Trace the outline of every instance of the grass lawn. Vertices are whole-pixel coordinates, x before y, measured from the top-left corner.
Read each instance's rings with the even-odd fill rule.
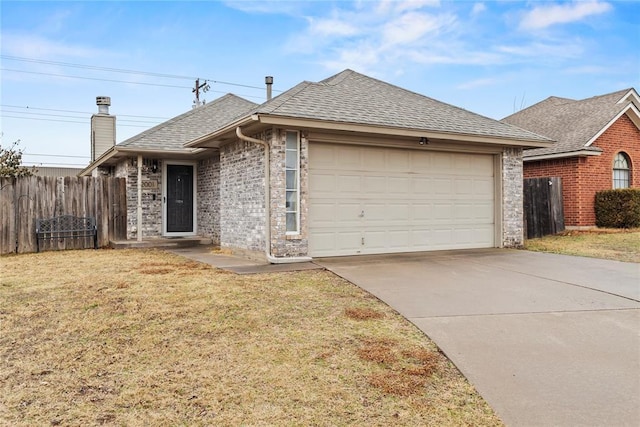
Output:
[[[599,258],[640,263],[640,229],[627,230],[621,229],[596,229],[584,231],[566,231],[560,234],[536,239],[530,239],[525,242],[525,248],[529,250]]]
[[[421,332],[394,311],[350,283],[324,271],[238,276],[158,250],[85,250],[0,257],[0,425],[125,425],[129,426],[222,425],[310,425],[407,426],[501,425],[499,419],[461,374]]]

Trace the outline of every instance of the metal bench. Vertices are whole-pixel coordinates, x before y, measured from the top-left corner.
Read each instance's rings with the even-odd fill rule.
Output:
[[[40,240],[56,240],[93,237],[94,249],[98,249],[98,244],[96,220],[94,217],[78,217],[71,215],[65,215],[44,219],[36,219],[36,226],[37,253],[40,251]]]

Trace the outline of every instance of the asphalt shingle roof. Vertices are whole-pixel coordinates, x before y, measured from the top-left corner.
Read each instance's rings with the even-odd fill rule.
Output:
[[[224,125],[252,110],[257,104],[232,94],[226,94],[218,99],[173,118],[128,139],[118,144],[118,147],[173,151],[191,151],[191,149],[184,148],[183,144],[214,131]]]
[[[525,150],[524,157],[552,154],[569,153],[575,151],[588,150],[597,152],[602,150],[593,146],[585,145],[614,118],[629,105],[630,101],[617,104],[632,89],[630,88],[611,93],[581,100],[575,100],[566,98],[550,97],[534,105],[501,120],[504,122],[548,137],[558,142],[551,147],[540,148]]]
[[[356,124],[371,125],[446,133],[537,141],[548,141],[548,139],[527,131],[433,99],[349,70],[345,70],[321,82],[303,82],[258,107],[252,112],[286,117],[301,118]]]

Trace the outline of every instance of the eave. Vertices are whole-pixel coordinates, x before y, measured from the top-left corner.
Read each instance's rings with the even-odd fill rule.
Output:
[[[554,159],[576,157],[598,156],[601,155],[601,151],[587,150],[577,150],[579,151],[574,151],[562,153],[557,153],[545,154],[529,156],[524,155],[523,160],[524,162],[537,161],[550,159]]]
[[[114,163],[114,160],[138,155],[151,156],[158,159],[188,159],[199,156],[197,155],[206,151],[203,149],[195,149],[190,151],[180,150],[162,150],[131,147],[124,147],[116,145],[108,150],[100,156],[97,160],[93,162],[79,173],[78,176],[88,176],[96,168],[103,165],[109,165]]]
[[[525,148],[545,148],[551,146],[554,142],[535,139],[522,139],[507,137],[497,137],[443,132],[382,126],[377,125],[359,124],[302,118],[298,118],[263,114],[255,114],[235,122],[215,132],[187,143],[184,147],[203,147],[218,148],[233,137],[230,133],[235,132],[235,128],[239,126],[248,126],[257,130],[260,125],[287,127],[298,129],[310,129],[331,131],[350,132],[361,134],[394,136],[399,137],[410,137],[419,138],[423,137],[445,141],[467,142],[506,146],[517,146]],[[246,128],[242,130],[246,134],[251,133],[251,128]]]

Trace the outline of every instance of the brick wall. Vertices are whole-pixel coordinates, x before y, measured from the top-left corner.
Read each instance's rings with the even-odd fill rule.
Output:
[[[271,207],[271,253],[277,257],[284,257],[307,256],[308,252],[308,234],[307,225],[308,203],[308,141],[303,133],[301,133],[300,154],[300,235],[286,235],[286,214],[285,195],[286,191],[285,154],[286,129],[274,129],[271,138],[271,163],[270,167],[271,183],[270,203]]]
[[[522,148],[505,148],[502,155],[502,235],[502,245],[505,247],[519,247],[523,245],[524,232],[523,185],[522,152]]]
[[[576,227],[595,226],[594,200],[596,192],[613,188],[612,175],[613,161],[616,154],[621,151],[626,153],[631,162],[631,187],[640,187],[640,131],[627,116],[623,115],[596,140],[592,146],[597,147],[603,150],[599,156],[578,157],[525,162],[525,178],[535,177],[560,176],[563,181],[563,197],[565,217],[565,225],[569,227]]]
[[[154,183],[154,186],[144,187],[142,193],[142,237],[157,237],[162,235],[162,195],[161,176],[162,164],[158,160],[158,168],[155,173],[144,167],[142,180]],[[133,239],[137,238],[137,231],[138,227],[137,218],[138,192],[137,185],[138,180],[137,163],[137,158],[131,158],[120,161],[116,166],[115,171],[115,177],[122,177],[126,178],[127,199],[127,239]]]
[[[198,163],[197,174],[197,216],[198,234],[201,236],[211,237],[213,244],[220,245],[220,155],[217,153],[211,157],[203,160]]]
[[[264,148],[258,144],[239,140],[221,147],[220,154],[220,246],[255,253],[264,253],[265,247],[264,164]],[[253,136],[259,139],[263,139],[265,134]]]

